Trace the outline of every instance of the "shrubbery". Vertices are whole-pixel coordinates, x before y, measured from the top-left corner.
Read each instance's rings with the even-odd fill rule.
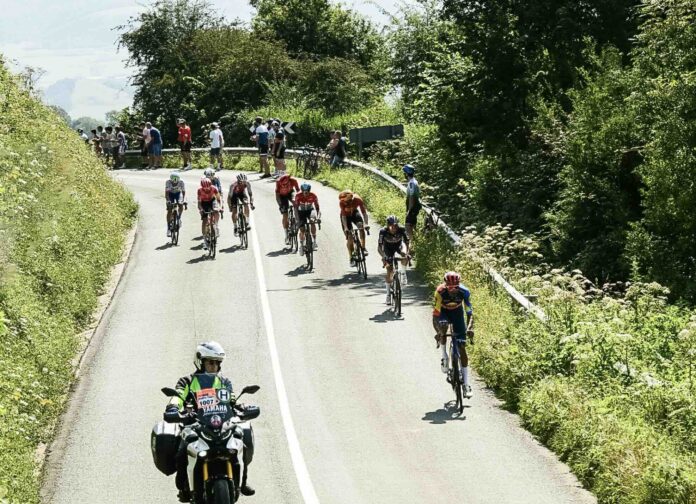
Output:
[[[133,222],[136,206],[129,193],[107,176],[101,164],[58,116],[20,89],[0,60],[0,251],[0,423],[0,500],[28,503],[38,502],[37,446],[51,439],[55,423],[64,405],[73,376],[73,361],[80,344],[78,333],[86,327],[111,267],[120,260],[125,232]]]

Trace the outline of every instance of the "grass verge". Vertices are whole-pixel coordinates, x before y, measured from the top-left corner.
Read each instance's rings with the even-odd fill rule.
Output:
[[[80,341],[78,334],[88,326],[99,296],[113,265],[120,260],[126,231],[132,226],[137,208],[129,193],[106,174],[101,164],[61,119],[22,89],[0,62],[0,247],[0,421],[0,503],[39,503],[40,448],[50,442],[74,377],[74,364]]]

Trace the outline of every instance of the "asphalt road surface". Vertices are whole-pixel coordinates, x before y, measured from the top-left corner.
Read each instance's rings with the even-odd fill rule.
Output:
[[[260,384],[262,390],[245,401],[261,406],[261,416],[253,422],[257,447],[249,481],[257,490],[256,496],[241,499],[259,503],[516,503],[551,504],[596,502],[551,452],[540,446],[478,381],[473,382],[474,395],[460,417],[448,404],[454,397],[439,368],[439,354],[432,340],[430,292],[411,271],[404,292],[403,319],[394,319],[387,310],[381,265],[376,252],[376,229],[368,240],[368,280],[359,279],[349,264],[338,216],[337,192],[313,182],[323,213],[314,273],[304,272],[304,257],[286,253],[272,182],[250,174],[257,209],[252,214],[249,250],[240,250],[226,210],[216,260],[204,259],[194,195],[201,171],[184,172],[190,204],[184,215],[179,245],[171,248],[166,237],[164,187],[169,172],[119,171],[115,176],[134,192],[142,210],[132,257],[91,348],[49,462],[43,494],[46,503],[176,503],[174,480],[158,472],[151,459],[149,436],[167,401],[159,390],[194,370],[192,362],[197,341],[217,340],[229,355],[222,368],[238,389],[247,384]],[[237,172],[221,172],[225,193]]]

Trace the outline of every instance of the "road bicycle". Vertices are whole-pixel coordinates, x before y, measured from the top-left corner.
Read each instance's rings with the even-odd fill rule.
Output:
[[[174,203],[168,202],[167,205],[172,211],[172,218],[169,225],[171,236],[171,244],[175,246],[178,245],[179,233],[181,226],[181,216],[179,210],[179,203]],[[185,209],[187,209],[187,204],[185,201],[183,204]]]
[[[391,265],[393,269],[392,282],[389,288],[391,303],[391,308],[395,316],[400,317],[402,314],[402,284],[405,284],[405,271],[400,269],[400,263],[403,258],[400,254],[396,253],[393,257],[387,258],[387,263],[385,267]]]
[[[463,399],[467,397],[468,391],[462,379],[460,371],[461,361],[459,345],[466,342],[466,333],[462,336],[458,335],[455,337],[452,324],[445,321],[440,321],[440,326],[444,332],[445,338],[449,338],[450,344],[449,359],[450,359],[447,376],[447,382],[450,383],[455,394],[455,405],[459,413],[462,414],[464,408]],[[438,339],[438,348],[440,343]]]
[[[204,237],[208,245],[208,257],[215,259],[216,255],[217,239],[217,235],[212,215],[219,210],[213,210],[204,212],[206,216],[206,227]]]
[[[291,252],[297,252],[298,248],[298,230],[297,223],[292,206],[289,206],[288,213],[288,221],[287,236],[289,243],[288,243]]]
[[[310,219],[303,224],[300,228],[303,231],[305,238],[304,254],[307,260],[306,269],[311,272],[313,269],[314,241],[313,237],[311,233],[311,224],[315,223],[320,231],[321,227],[321,220],[314,219]]]
[[[241,246],[244,250],[248,248],[248,228],[249,228],[246,216],[244,210],[245,203],[240,200],[237,204],[237,223],[238,235],[240,240]],[[254,210],[254,206],[252,204],[250,209]]]
[[[304,179],[312,178],[319,172],[320,162],[323,156],[323,151],[313,147],[304,145],[306,146],[301,147],[301,151],[296,158],[296,172],[299,173],[302,171]]]
[[[363,276],[364,279],[367,279],[366,260],[364,246],[360,239],[359,228],[354,228],[350,231],[352,236],[354,247],[352,258],[358,271],[358,274]],[[369,235],[369,226],[365,226],[364,229],[367,235]]]

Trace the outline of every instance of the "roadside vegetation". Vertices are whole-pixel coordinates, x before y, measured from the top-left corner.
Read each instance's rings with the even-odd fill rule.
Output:
[[[39,471],[42,461],[41,447],[50,441],[74,376],[75,358],[82,342],[78,334],[90,325],[92,313],[113,265],[120,261],[125,234],[135,219],[136,205],[128,192],[108,177],[102,165],[60,117],[25,91],[8,71],[0,60],[0,502],[19,503],[38,503]]]
[[[479,336],[473,358],[476,369],[539,438],[558,453],[602,503],[696,503],[696,405],[694,395],[696,312],[696,186],[692,183],[696,162],[696,137],[693,124],[696,29],[696,0],[485,1],[419,0],[393,17],[391,26],[381,32],[359,15],[327,0],[251,1],[257,11],[250,28],[216,17],[204,1],[162,0],[151,10],[123,25],[121,42],[135,70],[136,100],[133,108],[120,113],[122,122],[145,118],[161,123],[165,139],[174,140],[174,118],[184,116],[192,124],[197,144],[204,145],[205,125],[220,120],[228,145],[250,145],[248,128],[255,115],[279,117],[298,124],[290,145],[327,145],[329,131],[404,122],[405,138],[373,145],[364,155],[368,161],[401,179],[400,166],[409,161],[416,166],[424,195],[463,238],[462,250],[453,250],[439,231],[417,239],[417,266],[433,285],[444,269],[459,267],[475,294]],[[340,189],[351,187],[365,198],[376,217],[403,212],[402,196],[375,180],[351,170],[324,171],[317,177]],[[521,291],[534,297],[550,318],[545,323],[518,312],[488,280],[484,264],[494,265]],[[155,48],[149,43],[155,32],[161,44]],[[274,40],[259,48],[257,40]]]

